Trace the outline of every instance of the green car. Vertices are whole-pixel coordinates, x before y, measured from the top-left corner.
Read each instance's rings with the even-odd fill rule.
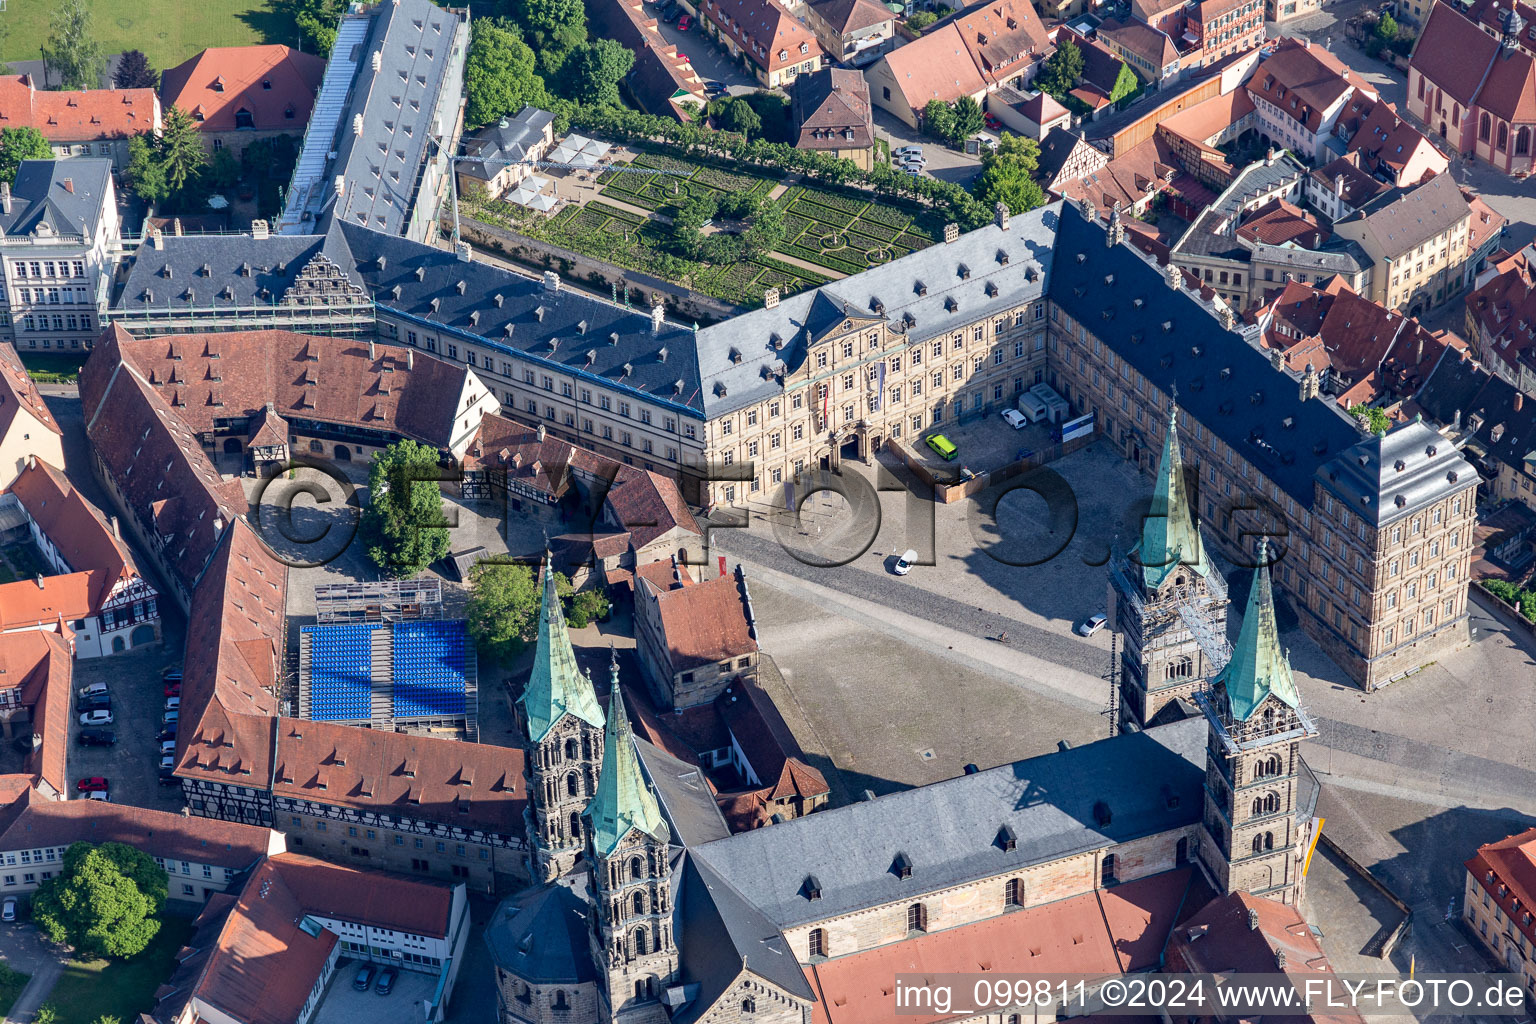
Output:
[[[958,449],[944,434],[936,434],[927,438],[926,443],[933,451],[946,461],[952,461],[958,456]]]

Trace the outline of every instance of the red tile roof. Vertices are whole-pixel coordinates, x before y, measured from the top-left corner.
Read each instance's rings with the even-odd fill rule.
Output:
[[[231,131],[241,127],[262,131],[302,132],[308,121],[324,71],[325,60],[318,55],[298,52],[284,45],[255,45],[209,48],[162,74],[161,92],[166,102],[194,116],[203,132]],[[251,115],[251,124],[237,124],[236,113],[243,110]]]
[[[1464,863],[1473,880],[1493,899],[1527,939],[1536,941],[1536,880],[1536,879],[1536,828],[1479,847],[1475,855]]]
[[[790,14],[778,0],[705,0],[700,12],[726,35],[736,40],[751,60],[770,73],[808,61],[819,68],[822,49],[811,30]]]
[[[49,800],[33,791],[0,812],[0,850],[9,851],[46,846],[66,846],[74,842],[120,842],[167,860],[179,860],[244,871],[273,850],[281,848],[282,838],[268,828],[233,823],[111,802],[64,800]]]
[[[32,459],[9,489],[70,567],[79,570],[101,570],[91,579],[95,588],[90,597],[92,609],[99,611],[115,586],[140,578],[131,553],[100,511],[72,486],[62,472],[41,459]]]
[[[792,109],[798,148],[827,150],[867,148],[873,144],[873,124],[869,88],[863,75],[859,72],[840,68],[825,68],[797,78],[792,90]]]
[[[661,590],[647,581],[637,585],[652,588],[655,592],[665,647],[673,673],[754,653],[758,648],[751,623],[743,586],[734,575],[727,574],[689,587]]]
[[[1498,273],[1466,297],[1465,303],[1470,316],[1478,323],[1483,337],[1479,339],[1486,358],[1489,354],[1512,368],[1521,352],[1536,346],[1536,253],[1526,248],[1494,264]]]
[[[381,871],[360,870],[285,851],[272,857],[270,861],[279,871],[285,883],[306,913],[368,926],[436,938],[448,938],[453,900],[453,885]]]
[[[1377,90],[1321,46],[1310,46],[1294,39],[1281,39],[1275,52],[1258,66],[1247,84],[1247,89],[1257,97],[1269,101],[1289,117],[1316,133],[1321,127],[1325,112],[1353,87],[1370,100],[1378,99]]]
[[[9,430],[18,412],[23,410],[39,422],[44,428],[62,436],[62,432],[31,377],[27,373],[13,346],[0,345],[0,436],[4,436]]]
[[[0,128],[34,127],[54,143],[124,137],[158,129],[162,126],[159,98],[153,89],[62,91],[43,91],[36,89],[30,75],[0,75]]]
[[[31,709],[31,733],[41,741],[28,754],[27,771],[59,793],[68,793],[67,762],[71,701],[72,654],[64,638],[52,632],[33,630],[0,635],[0,688],[20,688],[19,701]]]
[[[807,798],[829,794],[828,784],[820,772],[791,755],[785,748],[799,749],[786,728],[782,740],[759,706],[767,697],[739,679],[723,691],[714,704],[741,751],[764,787],[763,795],[768,799],[781,800],[797,796]]]
[[[0,630],[6,631],[44,626],[60,627],[61,619],[64,626],[75,620],[87,617],[93,612],[92,594],[101,589],[101,570],[82,572],[0,584]]]
[[[818,998],[811,1008],[814,1024],[885,1024],[894,1019],[919,1024],[930,1024],[959,1019],[953,1015],[925,1014],[894,1016],[892,988],[896,974],[930,975],[948,973],[1112,975],[1155,967],[1190,882],[1191,870],[1186,868],[1099,890],[844,956],[831,949],[834,958],[803,968]]]
[[[1331,232],[1320,223],[1315,216],[1282,199],[1276,199],[1249,213],[1242,221],[1237,233],[1244,239],[1275,245],[1294,243],[1302,248],[1317,249],[1331,237]]]
[[[919,38],[895,49],[882,58],[906,103],[915,111],[921,111],[929,101],[936,99],[949,103],[963,96],[973,96],[986,91],[988,83],[963,44],[960,31],[952,21],[926,30]]]
[[[1480,93],[1490,66],[1499,50],[1499,42],[1447,3],[1434,3],[1411,57],[1410,67],[1465,107],[1471,106]]]

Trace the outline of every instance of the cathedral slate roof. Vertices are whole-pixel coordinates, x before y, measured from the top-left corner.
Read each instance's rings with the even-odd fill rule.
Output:
[[[588,933],[592,908],[584,896],[573,891],[574,879],[582,876],[569,877],[526,891],[499,904],[484,931],[484,939],[498,968],[532,984],[582,984],[598,981],[598,973],[591,952]]]
[[[1179,566],[1186,565],[1203,577],[1210,573],[1201,538],[1195,524],[1184,486],[1184,471],[1177,436],[1177,407],[1170,404],[1170,415],[1152,503],[1143,525],[1142,541],[1137,553],[1147,587],[1155,589]]]
[[[535,743],[540,743],[566,714],[571,714],[595,727],[604,726],[604,718],[589,677],[582,675],[578,667],[567,629],[561,601],[557,594],[552,560],[547,551],[534,664],[529,680],[519,701],[523,706],[528,724],[529,738]]]
[[[1276,620],[1265,541],[1261,538],[1258,556],[1258,563],[1238,639],[1228,662],[1212,681],[1212,686],[1224,691],[1233,717],[1240,722],[1249,720],[1269,696],[1273,696],[1296,710],[1300,711],[1300,699],[1287,654],[1281,650]]]
[[[669,829],[661,814],[656,798],[642,774],[632,732],[625,713],[616,659],[613,665],[602,765],[595,794],[583,814],[591,827],[592,847],[599,857],[610,856],[631,832],[637,830],[665,844],[669,835]]]
[[[1200,822],[1207,730],[1204,719],[1191,719],[812,814],[696,847],[691,852],[714,869],[782,929],[889,902]],[[997,838],[1004,824],[1014,833],[1014,849],[1005,849]],[[806,877],[815,876],[820,898],[811,900]],[[893,867],[902,857],[911,869],[905,879]]]

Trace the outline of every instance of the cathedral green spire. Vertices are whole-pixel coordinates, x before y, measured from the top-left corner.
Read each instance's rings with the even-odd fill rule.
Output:
[[[612,681],[601,771],[596,792],[586,809],[594,848],[598,856],[610,856],[633,828],[637,829],[662,842],[667,842],[668,830],[662,818],[657,800],[642,775],[623,701],[615,656],[612,665]]]
[[[1299,711],[1299,697],[1288,658],[1280,648],[1267,557],[1267,545],[1261,540],[1258,557],[1258,564],[1238,640],[1230,660],[1214,679],[1212,684],[1224,686],[1234,719],[1247,721],[1270,694]]]
[[[521,698],[532,743],[540,742],[565,713],[570,713],[596,727],[604,726],[604,717],[589,678],[580,673],[569,637],[561,603],[556,591],[552,559],[546,551],[544,582],[534,666],[529,681]]]
[[[1145,584],[1152,589],[1158,588],[1182,563],[1203,577],[1209,574],[1209,568],[1185,491],[1182,462],[1177,435],[1177,405],[1171,401],[1169,420],[1152,503],[1144,523],[1139,553]]]

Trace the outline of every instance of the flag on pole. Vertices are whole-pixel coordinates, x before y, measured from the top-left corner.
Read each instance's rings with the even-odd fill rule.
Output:
[[[877,378],[877,384],[874,397],[871,405],[872,411],[880,411],[885,382],[886,368],[886,364],[883,359],[878,365]]]

